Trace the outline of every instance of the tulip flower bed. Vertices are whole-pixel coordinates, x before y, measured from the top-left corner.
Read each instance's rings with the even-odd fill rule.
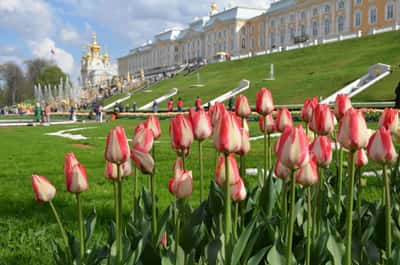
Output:
[[[293,123],[292,114],[284,109],[271,116],[274,107],[271,93],[265,89],[258,91],[256,103],[259,122],[245,122],[250,112],[246,97],[237,97],[236,114],[226,111],[223,105],[217,104],[209,113],[192,111],[186,116],[179,114],[172,119],[159,122],[154,116],[144,120],[125,120],[103,125],[88,125],[81,133],[90,138],[79,143],[91,147],[86,149],[72,145],[74,141],[42,135],[66,127],[8,128],[2,131],[2,149],[0,154],[3,202],[0,223],[7,235],[0,242],[5,254],[0,254],[0,265],[5,259],[5,264],[275,264],[394,264],[399,261],[399,171],[391,169],[394,163],[398,166],[397,155],[391,138],[397,139],[398,116],[396,111],[385,110],[378,123],[368,124],[370,128],[380,128],[371,136],[361,111],[351,109],[351,103],[345,96],[338,97],[335,113],[314,99],[305,102],[301,118],[310,125],[304,130],[301,123]],[[373,170],[384,170],[375,177],[368,178],[368,186],[363,185],[359,173]],[[336,138],[348,151],[334,152],[332,148]],[[256,168],[259,172],[254,176],[246,175],[244,168]],[[36,198],[41,204],[33,202],[29,184],[29,174]],[[278,139],[270,135],[276,131],[283,132]],[[249,141],[249,136],[262,136],[259,140]],[[340,125],[336,125],[336,118],[340,120]]]

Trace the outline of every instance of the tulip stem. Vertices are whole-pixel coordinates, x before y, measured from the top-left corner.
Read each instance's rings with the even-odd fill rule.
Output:
[[[267,142],[268,156],[268,170],[271,170],[272,164],[272,151],[271,146],[272,148],[271,141],[271,136],[268,132],[267,138],[268,138]]]
[[[200,141],[199,142],[199,162],[200,180],[200,205],[203,200],[203,161],[202,144],[204,142]]]
[[[287,220],[287,190],[288,186],[285,179],[282,179],[281,199],[282,218],[281,223],[281,230],[282,234],[285,234],[287,232],[285,231]]]
[[[391,252],[391,245],[392,241],[391,236],[391,202],[390,185],[390,181],[389,177],[387,173],[387,166],[385,163],[383,166],[384,183],[385,199],[385,212],[386,218],[385,222],[386,224],[386,256],[389,261],[389,265],[390,263],[391,265],[390,260],[392,256]]]
[[[267,124],[267,116],[263,116],[264,120],[264,185],[266,185],[267,181],[268,174],[267,173],[267,168],[269,171],[268,162],[268,149],[267,132],[267,128],[266,130]]]
[[[176,224],[176,230],[175,247],[175,265],[177,265],[179,264],[178,259],[179,244],[180,232],[180,220],[179,213],[177,213]]]
[[[358,228],[357,230],[358,234],[358,238],[361,244],[362,234],[362,229],[361,210],[361,193],[362,189],[361,180],[362,175],[361,172],[361,167],[357,167],[356,171],[357,181],[358,182],[357,187],[357,198],[356,202],[358,221]],[[363,264],[363,255],[361,250],[360,253],[360,264]]]
[[[230,186],[229,162],[228,160],[229,158],[229,154],[225,152],[225,173],[226,177],[225,182],[226,191],[225,189],[226,194],[225,207],[225,264],[228,265],[230,264],[230,236],[232,228],[231,227],[231,207]]]
[[[286,257],[287,265],[291,265],[292,263],[292,247],[293,237],[295,210],[295,183],[296,185],[295,176],[295,170],[292,170],[291,183],[290,182],[291,187],[290,192],[290,215],[288,231],[287,238],[288,238],[287,249],[287,253]]]
[[[240,175],[242,178],[245,177],[245,157],[242,153],[242,155],[240,155]],[[242,128],[244,129],[246,118],[242,117],[241,122],[242,120]]]
[[[318,195],[322,194],[321,195],[325,193],[323,193],[324,185],[324,175],[325,171],[324,168],[319,167],[319,175],[320,177],[319,182],[317,188],[317,194],[315,204],[316,202],[316,207],[314,212],[316,212],[316,219],[314,224],[316,225],[316,233],[317,237],[320,235],[321,219],[322,204],[321,206],[322,198],[323,197]]]
[[[312,198],[311,191],[311,187],[307,187],[307,219],[308,217],[307,224],[307,234],[306,253],[306,265],[310,265],[310,261],[311,245],[312,238],[311,235],[312,217],[312,211],[311,196]]]
[[[83,222],[82,211],[80,201],[80,193],[76,193],[77,207],[78,216],[79,226],[80,244],[80,254],[81,260],[84,258],[85,250],[84,230],[84,226]]]
[[[136,217],[137,200],[137,177],[138,179],[137,168],[135,167],[133,167],[134,175],[133,185],[133,189],[134,193],[133,194],[133,214],[134,220]]]
[[[72,262],[71,255],[69,247],[69,243],[67,234],[62,224],[58,214],[51,200],[50,199],[49,204],[55,217],[61,232],[64,242],[65,246],[65,250],[68,258],[68,263]]]
[[[341,200],[342,190],[343,166],[343,150],[340,146],[339,151],[336,150],[336,152],[339,152],[339,156],[338,173],[337,192],[337,203],[336,208],[337,206],[337,213],[338,221],[339,223],[341,212]]]
[[[347,204],[346,225],[346,234],[345,238],[346,246],[346,255],[345,264],[347,265],[351,265],[352,263],[351,247],[352,243],[352,223],[353,201],[354,191],[355,159],[355,152],[351,150],[350,155],[349,176],[349,184],[347,200],[348,206]]]
[[[153,174],[150,175],[151,181],[151,186],[152,204],[152,230],[154,242],[156,245],[157,237],[157,226],[156,207],[156,201],[155,180],[154,171]],[[178,218],[179,220],[179,217]]]
[[[234,203],[235,205],[234,221],[233,228],[233,234],[234,240],[237,240],[238,236],[237,238],[238,233],[237,235],[238,219],[239,203],[239,202]]]

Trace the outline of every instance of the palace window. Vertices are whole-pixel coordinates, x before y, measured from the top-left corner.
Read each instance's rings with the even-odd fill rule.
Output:
[[[234,39],[231,39],[231,49],[232,51],[235,47],[234,46]]]
[[[313,28],[312,32],[313,30],[313,35],[314,37],[318,36],[318,23],[319,22],[315,21],[313,23]]]
[[[254,34],[254,25],[252,25],[251,28],[251,34]]]
[[[285,24],[285,20],[284,17],[281,17],[280,19],[280,23],[281,25]]]
[[[280,32],[280,43],[283,47],[283,45],[285,42],[285,32],[286,31],[282,30]]]
[[[250,44],[251,49],[254,49],[254,39],[252,38],[251,37]]]
[[[371,24],[375,24],[377,20],[377,11],[376,7],[372,7],[371,9],[370,7],[369,14],[369,23]]]
[[[222,36],[222,34],[220,30],[218,33],[218,38],[220,39]]]
[[[393,19],[394,15],[394,7],[393,3],[388,3],[386,6],[386,20],[390,20]]]
[[[355,0],[355,4],[361,4],[362,2],[362,0]]]
[[[318,8],[313,8],[313,16],[318,16]]]
[[[274,27],[275,25],[275,21],[273,20],[272,19],[270,23],[271,27]]]
[[[339,1],[338,4],[338,9],[343,9],[345,5],[344,2],[345,1]]]
[[[302,11],[301,14],[301,18],[303,21],[306,17],[306,15],[305,11]]]
[[[328,13],[330,10],[330,5],[326,4],[328,5],[325,5],[324,9],[325,13]]]
[[[355,19],[354,23],[355,27],[359,27],[361,24],[361,13],[359,12],[358,11],[355,15]]]
[[[244,49],[246,48],[246,42],[245,38],[242,38],[242,46],[241,44],[243,50]]]
[[[344,18],[343,16],[339,16],[338,21],[338,32],[340,33],[344,31]]]
[[[242,31],[242,35],[246,35],[246,27],[243,27],[241,31]]]
[[[301,28],[301,35],[304,36],[306,35],[306,29],[305,25],[302,25]]]
[[[270,37],[271,41],[271,47],[274,48],[275,48],[275,32],[272,32],[271,35],[271,39]]]
[[[295,28],[290,28],[290,39],[292,39],[292,41],[295,37]]]
[[[328,19],[327,18],[324,22],[324,31],[325,35],[328,35],[330,32],[330,20]]]
[[[290,22],[294,22],[295,20],[295,16],[296,15],[292,14],[290,16]]]

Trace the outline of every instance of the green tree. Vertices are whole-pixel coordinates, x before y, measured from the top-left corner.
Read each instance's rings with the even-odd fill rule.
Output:
[[[26,80],[23,72],[20,66],[13,62],[8,62],[0,66],[0,77],[5,83],[5,98],[4,103],[8,105],[15,105],[19,101],[23,100],[21,93],[24,89],[26,85]]]
[[[37,81],[42,85],[49,85],[53,87],[59,84],[61,79],[63,80],[64,84],[65,84],[67,77],[67,76],[58,66],[52,65],[54,66],[49,66],[43,69],[43,72],[38,76]]]

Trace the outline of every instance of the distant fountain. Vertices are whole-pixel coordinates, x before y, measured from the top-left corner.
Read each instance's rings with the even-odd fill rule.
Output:
[[[196,76],[197,83],[190,86],[193,87],[204,87],[204,84],[201,83],[200,73],[201,72],[197,71]]]

